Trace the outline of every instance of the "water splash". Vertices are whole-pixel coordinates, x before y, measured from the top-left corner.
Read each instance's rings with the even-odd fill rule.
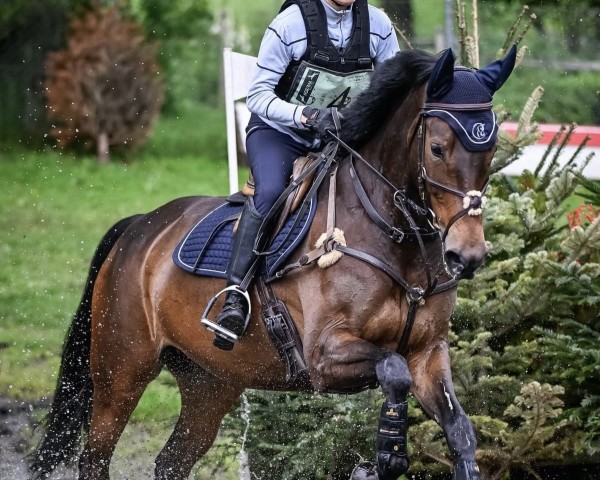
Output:
[[[238,472],[240,480],[251,480],[251,473],[250,471],[248,454],[245,449],[245,445],[250,423],[250,405],[246,393],[241,394],[241,417],[245,424],[244,431],[241,438],[241,444],[239,458],[239,464],[240,464]]]

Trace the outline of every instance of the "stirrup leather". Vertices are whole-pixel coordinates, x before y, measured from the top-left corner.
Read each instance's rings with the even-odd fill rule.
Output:
[[[247,291],[243,290],[238,285],[233,285],[225,288],[212,297],[210,301],[209,301],[201,319],[201,324],[205,326],[208,330],[217,336],[234,343],[239,342],[241,335],[239,336],[229,330],[225,329],[217,323],[209,319],[208,316],[215,303],[219,296],[230,291],[234,291],[237,293],[242,295],[246,301],[248,306],[247,314],[245,319],[243,331],[245,332],[249,324],[251,316],[251,304],[250,297]]]

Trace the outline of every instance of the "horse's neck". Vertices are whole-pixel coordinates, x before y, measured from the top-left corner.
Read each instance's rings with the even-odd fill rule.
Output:
[[[402,189],[415,203],[420,204],[417,182],[419,157],[418,137],[417,132],[423,98],[423,93],[419,91],[416,95],[411,95],[396,111],[384,125],[377,134],[358,150],[359,154],[398,189]],[[417,282],[422,275],[423,253],[417,241],[399,244],[388,238],[374,223],[361,205],[349,174],[340,172],[342,180],[337,202],[352,214],[345,219],[348,225],[360,225],[361,239],[364,248],[393,263],[399,272],[411,277]],[[390,225],[401,227],[405,231],[410,232],[408,224],[402,213],[394,204],[394,189],[378,176],[359,160],[355,160],[354,165],[371,204]],[[427,243],[425,255],[432,264],[437,262],[440,250],[438,241]],[[427,219],[417,217],[416,212],[411,212],[418,226],[423,227],[427,225]]]
[[[408,97],[382,127],[358,152],[366,159],[394,185],[416,195],[418,190],[416,183],[419,151],[416,132],[419,122],[424,95],[422,89]]]
[[[376,257],[385,263],[397,274],[401,276],[411,284],[426,285],[426,279],[424,255],[428,264],[434,266],[438,264],[441,251],[438,240],[426,242],[424,253],[415,237],[411,235],[411,230],[401,212],[394,204],[394,190],[385,183],[360,161],[355,161],[356,172],[370,202],[379,215],[391,226],[401,228],[409,236],[399,244],[374,222],[361,201],[350,176],[350,164],[341,167],[338,173],[336,200],[336,226],[343,231],[348,246]],[[324,200],[320,205],[327,205]],[[421,219],[416,219],[422,224]]]
[[[420,122],[420,114],[423,102],[424,92],[422,88],[406,99],[384,124],[377,134],[372,137],[359,151],[362,157],[387,179],[395,188],[403,190],[404,194],[416,204],[420,204],[418,181],[419,159],[420,152],[418,130]],[[393,206],[393,191],[389,188],[382,188],[382,182],[375,179],[372,173],[368,172],[368,167],[357,165],[363,177],[371,181],[372,190],[368,190],[374,204],[379,206],[389,212],[399,224],[405,224],[405,220],[398,209]],[[415,218],[420,227],[426,225],[426,219]]]

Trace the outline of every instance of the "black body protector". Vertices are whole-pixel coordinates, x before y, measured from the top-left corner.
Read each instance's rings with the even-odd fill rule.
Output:
[[[338,50],[329,39],[325,9],[320,0],[286,0],[282,6],[280,12],[294,4],[298,5],[304,19],[307,35],[307,50],[303,57],[296,61],[292,61],[276,87],[275,92],[280,98],[291,103],[315,108],[346,107],[363,91],[368,87],[373,64],[370,54],[370,26],[367,0],[357,0],[353,5],[353,33],[346,48]]]

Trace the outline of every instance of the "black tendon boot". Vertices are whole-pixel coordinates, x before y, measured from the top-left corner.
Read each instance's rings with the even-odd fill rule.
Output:
[[[256,209],[252,198],[248,198],[243,209],[235,237],[230,260],[227,271],[227,286],[239,286],[247,275],[256,257],[253,251],[256,237],[264,218]],[[215,320],[218,325],[239,337],[244,333],[249,307],[249,303],[243,293],[231,289],[227,294],[225,302],[221,311]],[[217,347],[224,350],[231,350],[234,345],[233,341],[217,333],[213,343]]]
[[[407,471],[410,464],[407,453],[406,437],[408,404],[406,400],[401,403],[394,403],[387,401],[383,404],[380,415],[379,425],[377,439],[377,461],[380,480],[395,480]]]

